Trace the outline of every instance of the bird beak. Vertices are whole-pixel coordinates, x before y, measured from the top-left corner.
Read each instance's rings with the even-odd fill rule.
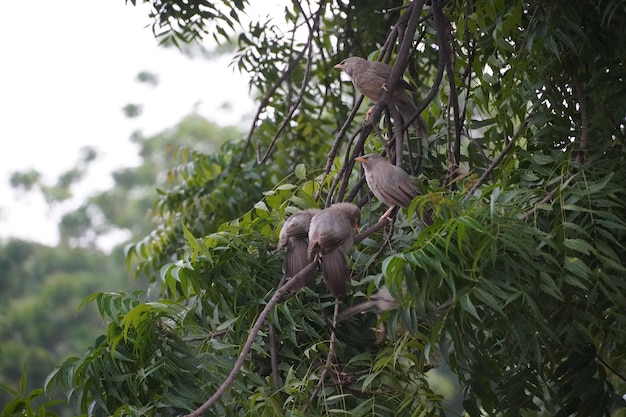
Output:
[[[367,163],[368,161],[368,160],[360,156],[355,158],[354,159],[354,160],[362,163]]]
[[[344,66],[340,63],[338,64],[337,64],[332,68],[337,69],[343,70],[344,68]]]
[[[355,231],[356,229],[357,234],[360,234],[361,233],[361,229],[359,225],[357,224],[355,224],[354,227]]]

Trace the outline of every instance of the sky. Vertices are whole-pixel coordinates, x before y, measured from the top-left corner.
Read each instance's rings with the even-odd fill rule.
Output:
[[[53,245],[58,242],[57,223],[63,213],[79,205],[87,196],[112,185],[110,173],[117,168],[136,165],[139,161],[136,148],[129,140],[131,133],[140,129],[147,136],[174,125],[193,110],[221,125],[236,124],[254,111],[254,106],[248,95],[247,79],[229,66],[230,56],[212,60],[187,58],[175,50],[158,47],[151,31],[148,6],[137,1],[138,6],[126,5],[124,0],[29,0],[4,3],[0,31],[0,181],[0,240],[16,237]],[[99,154],[84,181],[74,190],[76,198],[57,207],[48,207],[39,193],[20,193],[9,186],[11,172],[35,169],[41,172],[46,183],[53,184],[60,173],[74,167],[80,156],[80,148],[94,146]],[[141,70],[159,75],[159,85],[154,89],[134,79]],[[144,112],[138,119],[127,119],[121,109],[128,103],[144,104]],[[232,104],[232,110],[224,110],[225,102]]]

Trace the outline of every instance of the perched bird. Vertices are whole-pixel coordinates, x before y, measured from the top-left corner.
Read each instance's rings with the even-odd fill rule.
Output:
[[[283,264],[283,269],[284,279],[288,280],[294,276],[312,262],[313,258],[308,255],[308,235],[309,229],[313,216],[322,210],[317,209],[307,209],[294,214],[285,222],[280,232],[277,249],[287,248]],[[294,287],[292,291],[297,292],[306,285],[310,286],[314,285],[317,272],[313,270],[300,280],[299,284]]]
[[[360,313],[363,313],[369,310],[374,310],[377,315],[379,321],[381,315],[386,312],[395,309],[399,307],[399,305],[385,286],[382,286],[379,291],[373,294],[369,300],[356,305],[341,312],[337,317],[337,322],[339,322]],[[376,340],[379,344],[384,341],[385,333],[385,327],[383,323],[379,322],[377,327],[375,330],[377,335]]]
[[[337,321],[341,321],[358,314],[371,310],[375,311],[379,315],[391,310],[398,308],[398,304],[389,291],[386,286],[382,286],[379,291],[373,294],[372,295],[369,301],[362,302],[341,312],[338,316]]]
[[[369,61],[359,57],[349,57],[333,67],[342,70],[351,78],[352,82],[357,90],[373,102],[378,102],[384,91],[388,91],[386,84],[391,72],[391,67],[385,63]],[[417,113],[417,107],[409,95],[405,90],[415,90],[412,86],[401,78],[394,90],[391,99],[392,102],[399,111],[404,122],[407,122],[415,117]],[[413,125],[420,136],[424,137],[428,134],[425,122],[420,115],[413,121]]]
[[[350,282],[350,274],[346,257],[353,245],[354,229],[359,233],[360,211],[357,206],[351,203],[337,203],[325,209],[313,216],[309,230],[308,256],[320,259],[324,281],[330,293],[335,297],[346,295]]]
[[[389,215],[396,206],[407,208],[415,197],[421,193],[407,172],[400,167],[392,164],[385,158],[377,154],[368,154],[354,159],[361,162],[365,171],[365,176],[367,184],[374,195],[389,208],[379,219],[389,219]],[[433,224],[429,214],[425,212],[421,220],[427,225]]]

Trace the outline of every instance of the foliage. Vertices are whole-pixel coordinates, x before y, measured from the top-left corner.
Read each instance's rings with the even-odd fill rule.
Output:
[[[155,197],[155,178],[162,174],[162,167],[173,164],[165,153],[169,146],[204,142],[201,150],[212,152],[224,138],[239,135],[235,128],[220,127],[195,114],[190,114],[175,126],[154,136],[146,137],[137,132],[132,139],[138,145],[142,163],[137,167],[121,169],[113,173],[115,186],[93,196],[82,206],[64,216],[60,225],[63,244],[53,248],[19,240],[10,240],[0,246],[0,300],[3,306],[0,316],[0,336],[3,341],[0,351],[0,379],[10,385],[19,384],[23,367],[29,376],[26,389],[33,390],[41,386],[52,368],[69,355],[76,355],[104,330],[103,323],[93,305],[77,309],[81,299],[96,291],[128,290],[138,285],[145,286],[145,281],[133,283],[123,264],[118,262],[123,256],[121,248],[113,250],[111,257],[93,249],[95,242],[115,230],[128,230],[137,238],[148,232],[154,226],[147,214]],[[66,181],[62,188],[69,194],[74,181]],[[85,158],[77,165],[85,172],[89,161]],[[63,243],[77,244],[88,248],[71,248]],[[8,400],[7,394],[0,393],[0,404]],[[48,394],[58,396],[60,392],[56,389]],[[164,176],[159,182],[167,182]]]
[[[10,183],[13,188],[28,191],[36,187],[40,190],[48,204],[51,205],[62,202],[70,198],[72,195],[70,191],[71,186],[80,181],[84,176],[87,170],[88,165],[97,158],[97,151],[90,147],[85,147],[81,149],[81,155],[74,168],[69,169],[60,175],[55,185],[49,185],[44,183],[40,173],[33,169],[23,172],[15,172],[11,174]]]
[[[218,152],[207,154],[186,147],[173,154],[181,164],[167,172],[175,185],[162,189],[153,209],[159,225],[147,238],[127,247],[127,262],[148,276],[158,294],[99,293],[90,298],[110,322],[107,330],[83,356],[67,360],[50,379],[65,384],[71,404],[94,415],[176,415],[197,409],[227,377],[255,321],[279,284],[281,255],[274,250],[281,221],[299,209],[341,201],[357,201],[362,207],[362,226],[372,226],[355,247],[351,257],[353,278],[352,295],[341,304],[353,304],[385,283],[400,302],[400,309],[382,316],[387,329],[383,343],[376,343],[376,318],[370,313],[330,328],[334,302],[320,285],[292,296],[274,308],[228,392],[208,411],[208,415],[440,415],[446,404],[428,385],[428,369],[446,364],[457,375],[465,390],[467,415],[605,415],[623,406],[626,320],[619,307],[626,304],[624,247],[626,240],[625,143],[626,93],[624,55],[626,9],[622,1],[525,2],[514,0],[408,2],[374,6],[374,2],[293,2],[285,8],[285,21],[243,21],[246,2],[190,2],[173,0],[152,2],[156,33],[183,41],[211,34],[218,40],[235,35],[241,45],[234,65],[247,73],[259,96],[259,110],[244,140],[226,142]],[[397,62],[388,84],[392,85],[406,65],[431,133],[425,139],[405,130],[383,113],[384,97],[360,128],[361,115],[342,104],[354,95],[331,67],[343,57],[356,53]],[[381,204],[369,199],[353,158],[364,151],[384,152],[416,175],[425,192],[389,227],[377,223]],[[423,228],[412,211],[431,210],[435,223]],[[333,330],[339,338],[327,367]],[[243,33],[230,32],[240,23]]]
[[[0,246],[0,282],[2,286],[0,297],[2,308],[0,315],[0,375],[3,382],[11,386],[18,386],[27,373],[28,377],[23,393],[35,392],[41,386],[52,369],[69,354],[75,354],[83,350],[85,345],[103,331],[104,325],[94,306],[87,306],[79,310],[78,306],[83,298],[96,291],[109,290],[130,287],[127,283],[128,274],[123,267],[101,253],[86,250],[60,247],[53,248],[19,240],[11,240]],[[0,403],[8,402],[8,391],[0,394]]]
[[[59,400],[44,401],[39,404],[35,404],[44,394],[43,389],[38,388],[30,392],[26,392],[26,372],[24,369],[20,383],[20,390],[18,391],[4,384],[0,383],[0,390],[4,391],[11,395],[12,399],[0,411],[0,417],[32,417],[36,416],[55,417],[58,415],[53,411],[48,409],[60,402]]]

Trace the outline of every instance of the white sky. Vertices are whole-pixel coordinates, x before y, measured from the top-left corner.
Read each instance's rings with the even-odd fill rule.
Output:
[[[176,51],[159,48],[151,32],[147,6],[126,6],[122,0],[31,0],[3,2],[0,29],[0,240],[13,236],[55,245],[58,241],[56,224],[62,213],[80,204],[89,193],[108,188],[112,183],[109,173],[118,167],[135,165],[138,161],[136,150],[129,140],[130,133],[141,129],[146,135],[156,133],[175,124],[198,104],[199,113],[220,124],[234,124],[253,111],[253,105],[249,99],[246,80],[229,66],[229,57],[210,62],[200,59],[190,60]],[[90,169],[88,177],[77,191],[75,200],[51,211],[37,195],[21,195],[9,187],[10,173],[34,168],[44,174],[44,180],[51,185],[60,173],[74,166],[83,146],[94,146],[99,152],[99,158]],[[159,75],[159,85],[155,88],[136,82],[135,77],[142,69]],[[144,104],[144,114],[136,119],[126,119],[121,108],[129,103]],[[224,102],[235,103],[236,112],[219,110]]]

